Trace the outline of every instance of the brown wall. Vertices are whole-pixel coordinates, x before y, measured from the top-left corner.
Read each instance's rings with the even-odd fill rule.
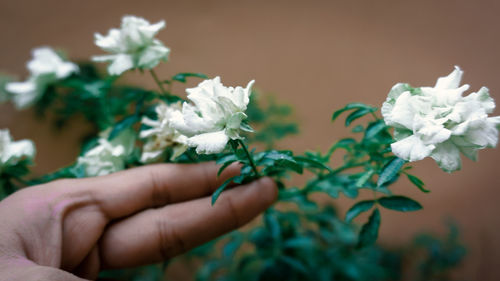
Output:
[[[226,85],[244,85],[251,79],[256,79],[256,86],[264,91],[275,93],[280,100],[293,104],[300,122],[302,134],[284,142],[283,146],[300,151],[308,149],[326,149],[333,141],[347,134],[340,124],[332,125],[329,121],[331,112],[348,102],[361,101],[380,106],[393,84],[402,80],[417,86],[434,84],[436,78],[449,73],[456,64],[465,70],[465,81],[475,90],[484,85],[489,86],[493,97],[500,101],[499,67],[500,63],[500,1],[398,1],[394,0],[336,1],[154,1],[138,0],[103,1],[49,0],[17,1],[3,0],[0,4],[0,69],[23,76],[30,49],[36,46],[49,45],[65,49],[73,59],[83,59],[102,52],[93,45],[93,32],[105,33],[111,27],[117,27],[122,14],[134,14],[155,21],[165,18],[168,27],[159,36],[172,50],[171,61],[159,67],[158,72],[163,77],[182,71],[194,71],[221,76]],[[453,216],[461,226],[470,251],[466,264],[458,273],[461,280],[499,280],[500,269],[495,266],[500,258],[500,220],[498,203],[500,183],[498,162],[500,150],[481,151],[479,164],[465,160],[462,171],[449,175],[439,170],[433,161],[427,160],[417,163],[416,173],[423,178],[432,192],[422,195],[404,179],[394,191],[417,198],[425,206],[423,211],[404,215],[392,212],[383,212],[382,241],[395,244],[407,242],[415,232],[423,230],[443,231],[443,219]],[[0,128],[9,126],[16,138],[33,138],[38,145],[37,172],[46,172],[70,162],[77,154],[74,135],[85,129],[78,127],[59,135],[52,133],[46,121],[33,121],[31,112],[16,112],[7,104],[0,107]],[[125,79],[153,87],[150,77],[127,73]],[[340,200],[344,208],[353,203],[348,200]]]

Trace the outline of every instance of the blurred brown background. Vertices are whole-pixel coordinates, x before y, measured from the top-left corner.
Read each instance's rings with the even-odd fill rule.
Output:
[[[138,0],[103,1],[49,0],[18,1],[2,0],[0,4],[0,29],[2,36],[0,47],[0,69],[24,78],[26,74],[25,64],[33,47],[47,45],[64,49],[73,60],[84,59],[103,52],[93,45],[93,32],[107,33],[108,28],[119,26],[120,18],[126,14],[141,16],[154,22],[165,18],[168,27],[159,33],[159,38],[172,49],[170,62],[159,67],[157,71],[162,77],[183,71],[203,72],[211,76],[220,75],[225,85],[245,85],[250,79],[256,79],[256,87],[265,92],[274,93],[280,101],[294,105],[296,116],[300,121],[301,135],[286,140],[281,146],[301,152],[307,149],[326,149],[335,140],[349,133],[342,125],[329,123],[331,112],[349,102],[360,101],[380,106],[391,86],[397,82],[408,82],[415,86],[434,85],[436,77],[447,75],[456,64],[465,70],[464,82],[470,84],[473,92],[484,85],[489,87],[494,98],[500,102],[499,66],[500,62],[500,1],[369,1],[264,1],[152,1]],[[425,210],[408,214],[384,212],[381,232],[382,242],[393,245],[400,245],[409,241],[415,233],[423,230],[442,233],[445,218],[452,217],[458,222],[469,250],[466,262],[456,274],[459,280],[500,280],[500,269],[497,265],[500,258],[500,221],[498,201],[500,197],[499,159],[500,149],[481,151],[479,164],[465,160],[462,171],[449,175],[441,171],[431,159],[417,163],[415,173],[425,180],[431,194],[422,194],[404,179],[394,191],[419,199]],[[31,111],[16,112],[11,105],[0,105],[0,128],[9,127],[15,138],[33,138],[38,148],[36,172],[47,172],[71,162],[78,153],[75,141],[86,128],[74,125],[69,131],[57,134],[46,120],[34,120]],[[121,79],[153,87],[150,77],[131,73]],[[340,205],[344,209],[352,204],[350,200],[342,199]]]

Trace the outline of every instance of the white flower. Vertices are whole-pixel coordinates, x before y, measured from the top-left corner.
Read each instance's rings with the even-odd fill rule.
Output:
[[[167,148],[172,148],[172,154],[169,160],[172,160],[179,156],[186,151],[187,147],[186,145],[187,137],[179,133],[178,131],[171,127],[170,120],[174,111],[181,111],[181,104],[179,103],[169,105],[162,103],[156,106],[155,110],[157,114],[157,120],[153,120],[149,118],[145,117],[142,119],[142,123],[150,127],[150,128],[140,132],[140,138],[147,139],[147,141],[144,146],[140,161],[144,163],[150,163],[162,158],[165,153]]]
[[[135,134],[130,130],[125,130],[112,140],[108,141],[109,130],[100,134],[100,137],[97,142],[97,145],[88,151],[77,159],[76,169],[83,169],[86,176],[100,176],[105,175],[125,169],[125,158],[131,154],[133,150],[135,141]]]
[[[10,76],[5,74],[0,73],[0,104],[9,100],[10,98],[10,93],[6,91],[6,86],[7,84],[12,82],[13,80],[14,79]]]
[[[99,62],[112,62],[108,67],[108,72],[112,75],[119,75],[127,70],[136,68],[145,69],[150,69],[154,67],[161,61],[166,61],[170,51],[168,47],[164,46],[162,42],[154,37],[161,29],[165,27],[165,22],[161,21],[155,24],[151,24],[143,18],[132,16],[123,16],[120,29],[110,29],[106,37],[98,33],[95,34],[95,44],[106,52],[112,53],[111,55],[95,56],[93,60]]]
[[[6,85],[6,90],[13,94],[13,100],[17,108],[22,109],[31,105],[37,101],[43,94],[49,84],[65,78],[69,76],[73,73],[79,70],[77,65],[71,62],[64,61],[55,51],[48,47],[40,47],[32,51],[33,59],[26,64],[30,74],[29,78],[23,82],[11,82]]]
[[[385,122],[389,126],[395,127],[394,136],[397,141],[391,145],[393,153],[403,159],[410,161],[417,161],[429,156],[433,158],[443,170],[450,172],[460,169],[461,165],[460,152],[471,159],[477,160],[477,150],[489,147],[495,147],[498,141],[498,125],[500,125],[500,116],[488,117],[495,107],[493,99],[489,96],[488,89],[483,87],[477,92],[464,97],[461,95],[468,89],[469,85],[459,86],[463,72],[456,66],[454,71],[447,76],[439,78],[435,86],[431,87],[412,88],[407,84],[397,83],[391,90],[381,109]]]
[[[219,77],[204,81],[194,88],[187,89],[188,98],[192,103],[183,103],[182,112],[177,111],[172,114],[171,122],[172,126],[182,134],[188,136],[187,145],[191,147],[196,147],[197,153],[201,153],[208,154],[221,152],[225,147],[229,139],[240,139],[240,129],[246,129],[242,125],[242,121],[247,118],[245,111],[249,102],[249,98],[254,80],[250,81],[246,88],[239,87],[226,87],[221,84]]]
[[[13,141],[13,140],[8,129],[0,130],[0,168],[7,166],[11,166],[17,164],[21,160],[25,158],[30,159],[34,158],[36,152],[34,144],[31,140],[25,140]]]

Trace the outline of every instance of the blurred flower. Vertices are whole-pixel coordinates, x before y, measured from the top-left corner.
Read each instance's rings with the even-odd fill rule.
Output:
[[[240,129],[246,129],[242,121],[247,118],[245,111],[249,102],[249,97],[254,80],[250,81],[246,88],[239,87],[226,87],[221,84],[219,76],[213,79],[204,81],[194,88],[187,89],[188,98],[192,103],[184,103],[181,111],[172,112],[171,125],[182,134],[188,136],[187,145],[191,147],[196,147],[197,153],[201,153],[208,154],[221,152],[225,147],[229,139],[240,139]]]
[[[482,87],[479,91],[464,97],[461,95],[470,87],[467,85],[459,86],[463,73],[458,66],[449,76],[439,78],[434,87],[411,88],[408,84],[396,84],[391,90],[386,101],[383,105],[381,111],[387,125],[395,128],[394,136],[397,141],[391,145],[393,153],[400,158],[411,161],[417,161],[429,156],[433,158],[444,171],[450,172],[460,169],[461,165],[460,152],[472,160],[477,160],[477,150],[496,146],[498,139],[498,126],[500,122],[500,116],[488,117],[488,114],[493,112],[495,104],[486,87]]]
[[[20,160],[25,158],[32,159],[35,155],[36,152],[34,143],[30,140],[25,140],[13,141],[13,140],[8,129],[0,130],[0,169],[5,166],[11,166],[17,164]]]
[[[145,69],[150,69],[154,67],[161,61],[166,61],[170,51],[168,47],[164,46],[162,42],[154,37],[161,29],[165,27],[165,22],[161,21],[155,24],[151,24],[143,18],[132,16],[123,16],[120,29],[110,29],[106,37],[98,33],[95,34],[95,44],[103,50],[113,54],[92,57],[95,62],[112,62],[108,67],[109,74],[114,75],[119,75],[125,71],[136,68]]]
[[[9,100],[10,98],[10,94],[6,89],[6,85],[14,80],[11,76],[1,73],[0,74],[0,104]]]
[[[23,82],[11,82],[6,85],[6,90],[13,94],[13,100],[17,108],[22,109],[31,105],[37,101],[43,94],[49,84],[65,78],[69,76],[73,73],[79,70],[77,65],[71,62],[64,61],[55,51],[48,47],[40,47],[32,51],[33,59],[26,64],[30,74],[29,78]]]
[[[181,102],[169,105],[162,103],[156,106],[155,110],[157,114],[157,120],[153,120],[144,116],[141,122],[151,128],[140,131],[140,138],[147,139],[147,141],[144,146],[140,161],[144,163],[151,163],[161,158],[165,153],[167,148],[172,148],[172,154],[170,158],[172,160],[179,156],[186,151],[187,147],[186,145],[187,137],[179,133],[176,129],[172,128],[170,122],[173,112],[181,110]]]
[[[76,169],[82,169],[86,176],[100,176],[105,175],[125,169],[125,160],[133,151],[135,140],[135,133],[131,130],[125,130],[112,140],[108,141],[109,129],[101,134],[96,146],[86,152],[77,159]]]

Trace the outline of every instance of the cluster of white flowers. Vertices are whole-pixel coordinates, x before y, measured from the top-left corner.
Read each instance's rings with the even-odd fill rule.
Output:
[[[112,75],[119,75],[127,70],[136,68],[143,69],[150,69],[154,67],[161,61],[167,61],[170,50],[162,42],[154,37],[161,29],[165,27],[165,22],[161,21],[155,24],[151,24],[145,19],[133,16],[122,17],[121,29],[110,29],[106,37],[98,33],[95,34],[95,44],[103,50],[113,54],[93,57],[93,60],[99,62],[111,62],[108,68],[108,72]]]
[[[49,84],[65,78],[69,76],[73,73],[79,71],[78,66],[74,63],[65,61],[52,49],[48,47],[40,47],[32,51],[33,59],[26,64],[30,74],[29,78],[23,82],[11,82],[6,84],[5,88],[8,92],[13,94],[13,101],[17,108],[22,109],[31,105],[37,101],[43,94]]]
[[[101,133],[96,146],[89,150],[77,159],[76,169],[83,169],[86,176],[100,176],[105,175],[125,169],[125,159],[132,153],[135,142],[135,134],[130,130],[125,130],[112,140],[110,142],[108,139],[110,131],[108,130]]]
[[[147,117],[143,117],[142,122],[145,125],[151,127],[140,132],[140,138],[147,139],[147,141],[144,146],[140,161],[144,163],[149,163],[161,159],[165,154],[167,148],[172,148],[172,153],[170,159],[172,160],[179,156],[186,151],[187,147],[186,143],[187,137],[181,134],[171,126],[170,122],[173,112],[180,111],[181,107],[181,102],[168,105],[164,103],[161,103],[156,106],[155,110],[157,114],[157,120],[153,120]]]
[[[0,171],[3,167],[15,165],[21,160],[26,158],[30,159],[34,158],[36,152],[34,143],[30,140],[25,140],[13,141],[13,140],[8,129],[0,130]]]
[[[495,103],[489,95],[487,87],[483,87],[477,92],[472,93],[465,97],[461,95],[469,89],[469,85],[459,86],[463,73],[458,66],[454,71],[447,76],[439,78],[434,87],[411,88],[409,85],[400,83],[395,85],[390,92],[386,101],[382,107],[382,114],[387,125],[395,128],[394,135],[397,141],[391,145],[393,153],[400,158],[410,161],[417,161],[429,156],[433,158],[444,171],[450,172],[460,169],[461,165],[460,152],[470,159],[477,160],[477,150],[489,147],[495,147],[498,141],[498,127],[500,123],[500,116],[488,117],[495,107]]]
[[[188,94],[188,98],[192,103],[183,103],[182,110],[173,112],[170,119],[171,126],[187,137],[186,144],[191,147],[196,147],[196,152],[205,154],[218,153],[222,151],[230,139],[240,139],[240,129],[246,130],[242,123],[247,117],[245,111],[249,102],[249,98],[254,80],[250,81],[246,88],[239,87],[225,87],[220,81],[220,77],[215,78],[203,81],[196,87],[185,90]]]

